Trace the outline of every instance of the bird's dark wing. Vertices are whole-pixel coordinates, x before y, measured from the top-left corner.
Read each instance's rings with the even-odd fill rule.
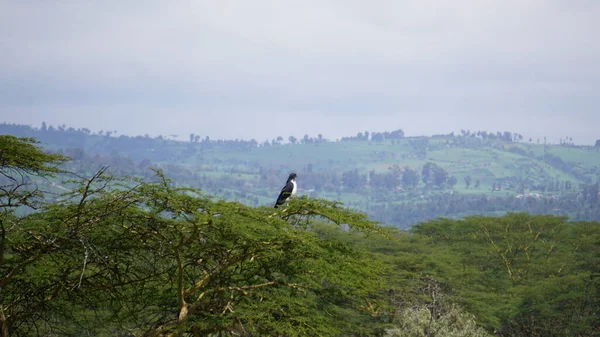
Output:
[[[282,189],[280,193],[276,202],[275,207],[284,203],[287,198],[289,198],[293,190],[294,186],[292,182],[288,182]]]

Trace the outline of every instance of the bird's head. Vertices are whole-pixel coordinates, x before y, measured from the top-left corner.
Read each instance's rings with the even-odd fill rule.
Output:
[[[295,180],[296,176],[297,176],[296,173],[291,173],[288,178],[288,181]]]

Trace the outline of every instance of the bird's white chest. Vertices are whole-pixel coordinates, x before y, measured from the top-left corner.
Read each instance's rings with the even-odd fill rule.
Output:
[[[295,195],[297,191],[297,184],[294,179],[293,181],[292,179],[293,188],[291,194],[291,195]]]

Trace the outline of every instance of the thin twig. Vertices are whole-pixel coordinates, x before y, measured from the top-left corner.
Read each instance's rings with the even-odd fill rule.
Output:
[[[86,245],[82,239],[80,239],[80,241],[84,247],[85,248],[84,261],[81,275],[80,276],[79,282],[77,286],[78,289],[81,285],[84,274],[86,267],[89,254],[87,245]]]

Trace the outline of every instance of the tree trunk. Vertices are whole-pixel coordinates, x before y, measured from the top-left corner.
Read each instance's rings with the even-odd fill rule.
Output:
[[[4,311],[4,307],[0,304],[0,325],[1,323],[0,330],[0,337],[8,337],[9,335],[9,323]]]

